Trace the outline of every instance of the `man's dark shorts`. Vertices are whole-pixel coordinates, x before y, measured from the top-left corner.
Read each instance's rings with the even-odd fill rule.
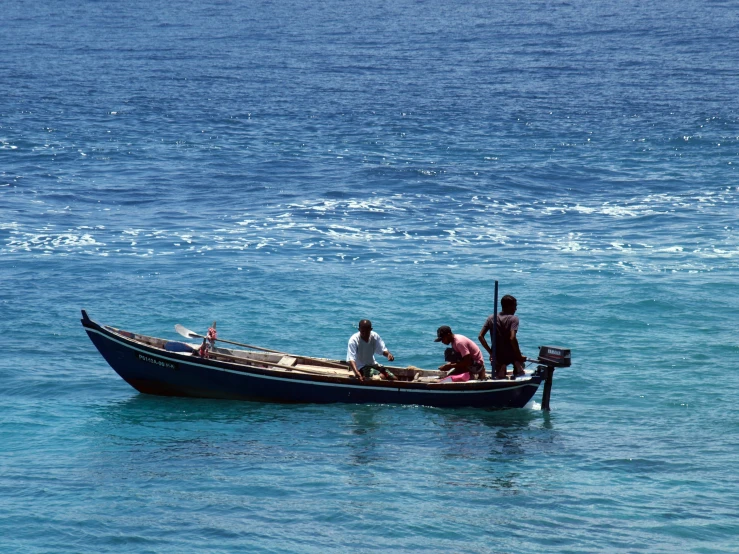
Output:
[[[371,365],[365,365],[359,370],[361,374],[364,379],[371,379],[373,370],[377,371],[384,376],[387,377],[389,371],[385,367],[378,364],[373,364]]]

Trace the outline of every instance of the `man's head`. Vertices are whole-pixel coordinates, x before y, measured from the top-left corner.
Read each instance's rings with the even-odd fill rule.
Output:
[[[501,304],[502,310],[504,314],[515,314],[517,307],[517,302],[516,298],[510,295],[504,295],[501,300]]]
[[[371,321],[367,319],[364,319],[359,322],[358,327],[361,338],[366,342],[368,341],[372,330],[372,325]]]
[[[450,327],[446,325],[441,325],[437,330],[437,337],[434,342],[441,342],[446,345],[450,344],[452,341],[454,336]]]

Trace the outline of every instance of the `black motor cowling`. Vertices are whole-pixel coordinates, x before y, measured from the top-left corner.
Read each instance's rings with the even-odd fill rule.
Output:
[[[549,367],[571,367],[571,353],[570,349],[554,346],[540,346],[538,362]]]

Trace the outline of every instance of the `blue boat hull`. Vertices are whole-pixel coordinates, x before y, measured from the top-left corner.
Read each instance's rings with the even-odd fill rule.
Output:
[[[128,338],[84,317],[81,322],[91,340],[111,367],[128,383],[141,393],[170,396],[267,401],[289,403],[367,403],[421,405],[439,407],[470,407],[494,409],[524,407],[534,396],[542,379],[539,374],[515,381],[488,381],[459,384],[428,384],[413,382],[374,381],[361,383],[335,377],[292,374],[247,365],[200,358],[185,354],[165,351]]]

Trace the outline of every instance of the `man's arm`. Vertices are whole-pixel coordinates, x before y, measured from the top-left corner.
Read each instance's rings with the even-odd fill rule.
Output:
[[[363,381],[361,374],[358,370],[356,363],[357,345],[351,338],[348,344],[347,356],[347,360],[349,364],[350,369],[354,372],[355,376],[361,381]]]
[[[488,332],[488,327],[486,323],[482,328],[478,336],[478,340],[483,347],[488,353],[490,355],[492,355],[492,351],[491,346],[487,344],[486,336]]]
[[[381,354],[385,357],[391,362],[394,360],[394,356],[390,353],[385,344],[382,338],[378,334],[376,337],[375,349],[375,354]]]
[[[349,360],[349,364],[350,368],[358,379],[363,382],[363,378],[357,368],[356,364],[354,360]]]
[[[463,373],[469,369],[472,364],[473,360],[472,354],[468,354],[463,356],[461,360],[456,363],[456,369]]]
[[[520,361],[526,361],[527,357],[523,356],[520,350],[519,344],[517,340],[517,330],[511,330],[511,335],[510,339],[515,353],[518,357]]]
[[[457,362],[450,362],[446,363],[438,368],[441,371],[448,371],[452,370],[455,371],[459,370],[460,374],[466,372],[471,365],[473,361],[473,356],[470,353],[464,356]]]

